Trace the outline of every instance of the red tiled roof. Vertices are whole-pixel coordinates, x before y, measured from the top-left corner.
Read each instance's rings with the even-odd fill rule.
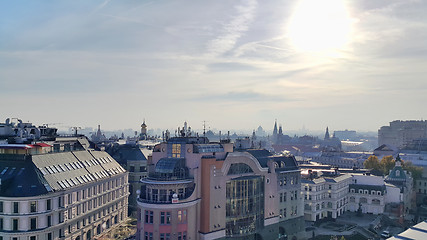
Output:
[[[35,143],[37,144],[33,144],[32,146],[47,147],[53,147],[51,145],[44,143]]]

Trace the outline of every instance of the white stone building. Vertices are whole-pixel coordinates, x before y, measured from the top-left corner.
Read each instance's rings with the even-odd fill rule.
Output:
[[[351,174],[341,174],[336,171],[320,171],[314,172],[311,170],[305,173],[305,177],[301,182],[301,191],[302,191],[305,203],[304,208],[304,218],[308,221],[316,221],[325,218],[336,218],[345,212],[348,208],[348,193],[349,185],[351,182]]]

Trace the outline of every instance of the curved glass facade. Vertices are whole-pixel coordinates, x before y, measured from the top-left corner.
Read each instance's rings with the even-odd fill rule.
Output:
[[[189,177],[189,171],[185,163],[185,159],[181,158],[161,158],[157,163],[155,167],[155,171],[150,173],[149,174],[149,178],[152,178],[158,180],[164,180],[169,181],[173,180],[188,179]]]
[[[263,227],[264,223],[264,176],[248,176],[246,177],[241,177],[228,181],[226,187],[226,235],[231,237],[234,236],[239,236],[253,234]]]

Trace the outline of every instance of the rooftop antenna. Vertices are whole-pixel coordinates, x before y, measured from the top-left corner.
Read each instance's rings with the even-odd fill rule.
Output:
[[[77,136],[78,132],[79,129],[80,131],[81,127],[76,127],[78,126],[74,127],[71,127],[72,130],[73,128],[74,134],[75,135]]]

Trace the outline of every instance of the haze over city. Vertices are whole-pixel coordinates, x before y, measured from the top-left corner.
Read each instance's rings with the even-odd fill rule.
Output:
[[[207,121],[210,127],[220,129],[254,129],[260,125],[267,130],[272,129],[275,118],[283,125],[284,131],[304,128],[318,130],[328,127],[335,130],[346,129],[373,131],[395,119],[425,119],[426,111],[422,104],[427,101],[426,74],[427,2],[402,0],[384,1],[341,1],[337,0],[317,1],[304,0],[298,1],[109,1],[0,1],[0,120],[14,116],[39,125],[48,121],[68,126],[95,127],[99,124],[106,130],[138,128],[144,117],[151,128],[175,128],[187,120],[194,129],[202,129],[202,122]]]

